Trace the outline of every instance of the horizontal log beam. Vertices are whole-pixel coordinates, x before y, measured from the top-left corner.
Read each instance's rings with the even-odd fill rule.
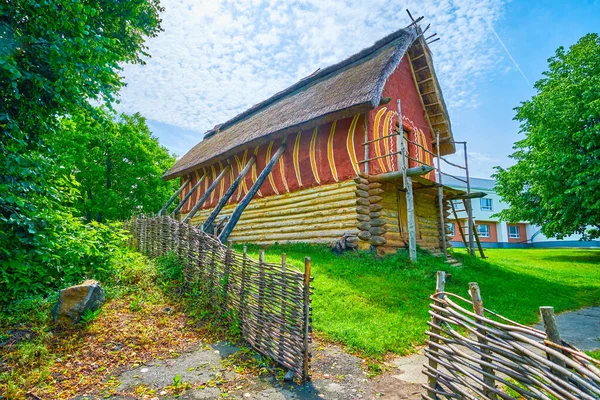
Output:
[[[380,182],[391,181],[401,179],[403,175],[402,171],[395,171],[378,175],[370,176],[369,179],[372,182]],[[416,176],[425,175],[429,173],[435,169],[430,166],[419,166],[406,169],[406,176]]]

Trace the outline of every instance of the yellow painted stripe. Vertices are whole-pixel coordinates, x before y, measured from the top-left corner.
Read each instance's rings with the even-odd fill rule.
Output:
[[[390,128],[390,121],[392,117],[396,114],[394,111],[388,111],[385,116],[384,125],[383,136],[389,135],[393,132]],[[384,147],[387,155],[391,153],[390,148],[390,140],[394,139],[392,137],[384,139]],[[389,171],[393,171],[392,159],[391,155],[386,158]]]
[[[206,192],[208,188],[210,179],[208,169],[205,167],[203,167],[203,170],[204,174],[206,177],[204,181],[204,192],[202,193],[206,193]]]
[[[388,108],[384,107],[378,111],[375,118],[374,125],[374,139],[380,139],[380,122],[383,115]],[[381,150],[381,140],[374,141],[374,146],[375,152],[377,157],[381,157],[382,153]],[[382,172],[387,172],[383,159],[384,158],[378,158],[377,160],[381,168]]]
[[[230,167],[230,183],[229,181],[230,186],[232,185],[235,178],[234,173],[234,167],[231,163],[229,159],[227,159],[227,163]],[[233,199],[233,195],[228,198],[227,203],[230,203]]]
[[[318,127],[315,127],[314,131],[313,132],[310,144],[310,156],[311,168],[314,176],[317,183],[320,183],[320,178],[318,172],[318,168],[316,160],[316,140],[318,133]]]
[[[191,200],[192,208],[195,203],[196,203],[198,199],[200,194],[198,193],[202,190],[198,190],[198,188],[192,196],[190,200]],[[196,179],[196,181],[197,183],[200,179],[201,176],[198,169],[197,171],[195,171]]]
[[[223,196],[224,190],[224,183],[225,185],[224,176],[219,183],[219,188],[220,186],[219,193],[219,198],[220,200]],[[224,169],[223,165],[221,161],[219,161],[220,171],[220,173]]]
[[[273,177],[272,171],[268,173],[268,178],[274,193],[278,195],[279,193],[275,185],[275,183]],[[268,164],[271,158],[271,151],[274,143],[275,142],[271,141],[267,149],[266,154],[266,164]]]
[[[332,123],[328,140],[328,159],[332,175],[335,181],[338,182],[338,175],[335,163],[333,146],[337,120]]]
[[[295,141],[293,155],[293,160],[294,168],[297,180],[300,187],[302,186],[301,173],[300,174],[299,159],[299,151],[300,143],[302,132],[298,132]]]
[[[359,118],[361,114],[356,114],[353,119],[350,126],[347,138],[347,149],[351,162],[352,167],[357,175],[359,174],[359,169],[354,143],[354,138],[356,126]]]
[[[255,162],[252,166],[252,178],[254,184],[257,180],[257,163]],[[259,146],[257,146],[254,151],[253,153],[256,157],[258,155],[259,151]],[[262,196],[262,194],[260,190],[258,190],[257,193],[261,198]]]
[[[285,188],[286,192],[290,192],[287,182],[285,174],[284,163],[284,159],[285,153],[280,156],[279,160],[280,174],[283,184]]]
[[[210,168],[211,168],[212,176],[212,181],[213,183],[216,179],[216,173],[214,165],[211,165]],[[215,190],[213,190],[210,195],[210,202],[212,203],[214,196]]]

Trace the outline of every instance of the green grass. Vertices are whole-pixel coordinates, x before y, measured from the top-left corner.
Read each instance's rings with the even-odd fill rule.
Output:
[[[444,263],[439,259],[421,252],[417,266],[410,266],[404,251],[381,259],[365,252],[336,255],[326,247],[303,244],[271,246],[266,253],[266,261],[279,262],[281,253],[287,253],[288,264],[301,267],[305,256],[311,256],[314,280],[313,309],[313,326],[316,332],[329,339],[343,343],[351,349],[369,356],[380,356],[390,352],[401,354],[409,353],[424,342],[428,313],[429,297],[435,289],[435,271],[443,270],[452,274],[447,290],[467,297],[468,282],[479,282],[485,306],[521,323],[532,324],[539,320],[538,307],[552,304],[557,312],[600,304],[600,250],[529,249],[496,249],[487,251],[488,260],[472,259],[459,252],[455,255],[463,261],[464,267],[455,268]],[[258,256],[259,246],[249,246],[249,253],[254,257]]]

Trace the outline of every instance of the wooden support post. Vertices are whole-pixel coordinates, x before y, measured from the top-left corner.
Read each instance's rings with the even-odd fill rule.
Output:
[[[477,316],[485,317],[485,311],[479,287],[476,282],[471,282],[469,285],[469,292],[472,300],[474,312]],[[483,375],[483,381],[485,385],[483,387],[483,392],[488,399],[497,399],[497,394],[489,388],[495,388],[495,382],[494,378],[488,375],[494,375],[494,369],[483,364],[479,367],[487,374]],[[477,331],[481,334],[478,337],[478,342],[482,344],[481,351],[484,355],[480,359],[485,363],[490,363],[491,359],[485,355],[491,355],[491,351],[484,346],[489,342],[484,338],[487,334],[484,329],[478,328]],[[477,320],[478,324],[483,324],[483,321]]]
[[[172,216],[176,215],[183,207],[191,197],[203,181],[205,179],[205,175],[202,175],[197,182],[181,201],[179,204],[170,214]]]
[[[287,258],[285,253],[282,253],[282,264],[281,275],[282,279],[281,288],[281,319],[285,325],[287,323],[287,294],[286,296],[287,288],[286,270],[287,266]],[[285,333],[280,329],[279,354],[280,359],[284,359],[285,355],[285,343],[283,339]]]
[[[230,284],[230,280],[231,268],[233,261],[233,253],[232,244],[233,244],[232,240],[228,240],[223,269],[224,277],[223,276],[224,307],[226,311],[228,307],[228,293]]]
[[[437,158],[438,180],[438,203],[440,223],[440,229],[442,250],[445,258],[449,255],[447,253],[446,234],[446,224],[444,215],[443,202],[443,187],[442,183],[441,162],[440,143],[440,139],[439,130],[436,130],[436,136]]]
[[[242,263],[241,275],[240,286],[240,295],[239,293],[240,301],[240,309],[239,313],[240,325],[240,329],[243,335],[246,336],[247,332],[245,321],[245,317],[246,311],[247,306],[245,296],[245,289],[247,274],[247,246],[243,246]]]
[[[204,194],[198,201],[192,209],[187,215],[182,222],[185,223],[192,219],[197,212],[208,198],[217,185],[224,176],[231,166],[227,165],[221,172],[214,181],[209,187]]]
[[[436,294],[442,293],[445,291],[446,273],[443,271],[437,271],[436,288]],[[434,399],[439,399],[434,391],[438,385],[434,374],[432,373],[433,376],[428,376],[428,390],[427,390],[429,398]],[[432,359],[433,358],[428,358],[428,363],[429,367],[433,370],[437,370],[438,366],[438,362]],[[435,326],[440,326],[441,321],[434,317],[432,317],[432,324]],[[440,340],[434,337],[430,337],[430,342],[438,344]],[[438,329],[432,327],[432,332],[437,335],[441,334]],[[438,296],[439,299],[443,299],[444,295],[442,294]]]
[[[241,215],[261,186],[265,180],[275,164],[279,159],[285,150],[286,145],[282,144],[262,171],[255,182],[241,201],[237,206],[231,215],[230,219],[219,236],[219,238],[222,242],[226,241],[236,225]]]
[[[212,225],[214,221],[227,202],[233,194],[238,187],[241,181],[245,176],[248,172],[256,160],[256,156],[253,155],[242,170],[234,181],[220,200],[202,226],[202,230],[207,231]]]
[[[265,278],[264,251],[265,250],[261,250],[259,254],[259,275],[258,290],[257,309],[258,321],[265,321],[264,305],[265,291],[265,285],[266,287]],[[257,334],[257,339],[256,344],[259,351],[264,351],[263,345],[264,333],[263,334],[265,327],[262,323]]]
[[[464,202],[468,217],[469,237],[469,251],[472,256],[475,256],[474,243],[474,236],[473,232],[474,228],[474,223],[472,209],[472,205],[470,200]],[[468,166],[467,146],[466,142],[463,142],[464,150],[465,172],[467,189],[467,193],[469,196],[471,192],[470,187],[470,178]]]
[[[304,284],[303,290],[304,294],[304,320],[303,343],[303,354],[304,358],[303,363],[303,373],[302,380],[305,381],[309,380],[310,355],[309,346],[309,338],[311,318],[310,295],[310,285],[311,261],[310,257],[305,257]]]
[[[162,215],[175,200],[187,185],[190,181],[190,179],[189,178],[184,181],[184,182],[179,188],[172,196],[163,207],[159,212],[158,215]]]
[[[544,329],[546,333],[546,340],[555,344],[562,345],[559,331],[557,326],[553,307],[544,306],[546,307],[540,307],[540,314],[544,325]],[[556,356],[548,355],[548,359],[559,366],[559,367],[566,368],[565,362]],[[563,379],[568,379],[568,377],[554,369],[552,369],[552,372]]]
[[[414,216],[414,204],[412,180],[407,174],[406,153],[407,150],[404,144],[404,135],[402,134],[398,136],[401,149],[400,153],[401,155],[401,169],[403,177],[403,183],[405,191],[407,207],[407,213],[409,241],[409,253],[410,259],[413,263],[417,261],[416,244],[416,228]],[[400,130],[402,133],[402,112],[400,98],[397,100],[398,118],[400,126]]]

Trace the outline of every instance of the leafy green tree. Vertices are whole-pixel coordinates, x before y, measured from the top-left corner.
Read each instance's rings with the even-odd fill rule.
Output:
[[[525,220],[541,226],[545,236],[561,238],[574,233],[584,234],[588,238],[600,237],[600,38],[598,34],[587,34],[567,51],[561,46],[549,61],[549,70],[544,73],[544,78],[535,83],[537,94],[516,108],[517,114],[515,119],[521,123],[521,132],[527,136],[514,144],[515,151],[511,156],[517,163],[506,169],[497,167],[497,191],[511,207],[499,213],[502,219],[513,222]]]
[[[71,208],[78,196],[77,183],[69,172],[56,163],[44,139],[57,134],[64,118],[91,109],[90,100],[110,103],[123,84],[120,63],[142,63],[146,48],[144,40],[160,32],[159,0],[43,0],[6,0],[0,3],[0,292],[10,289],[10,296],[40,291],[37,285],[60,286],[59,280],[68,275],[65,270],[86,263],[96,241],[85,234],[89,229],[71,216]],[[77,254],[82,257],[71,257],[67,254]],[[82,247],[68,249],[67,245]],[[82,240],[69,240],[77,236]]]
[[[143,117],[137,113],[132,116],[121,114],[118,118],[108,110],[98,109],[91,113],[79,114],[63,121],[63,127],[59,135],[54,135],[48,143],[57,156],[60,165],[72,172],[80,186],[82,197],[76,204],[78,211],[89,221],[93,219],[99,222],[106,220],[124,220],[135,214],[157,212],[173,193],[176,189],[176,182],[166,182],[161,179],[162,174],[174,163],[175,159],[152,135]]]

